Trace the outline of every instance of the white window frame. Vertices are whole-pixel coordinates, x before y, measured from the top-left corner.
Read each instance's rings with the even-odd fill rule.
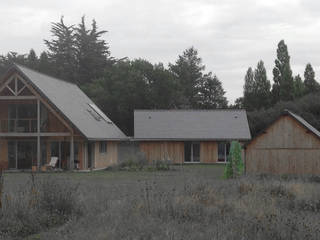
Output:
[[[227,144],[230,144],[230,142],[218,142],[218,149],[217,153],[218,157],[217,159],[217,163],[227,163],[228,161],[227,148]],[[224,146],[224,161],[219,161],[219,144],[223,144]]]
[[[190,162],[184,160],[184,163],[200,163],[200,157],[201,153],[200,149],[201,145],[200,147],[200,142],[191,142],[190,145],[191,143],[190,149],[191,147],[190,155],[191,153],[190,158]],[[194,161],[193,150],[194,143],[195,144],[199,144],[199,161]]]

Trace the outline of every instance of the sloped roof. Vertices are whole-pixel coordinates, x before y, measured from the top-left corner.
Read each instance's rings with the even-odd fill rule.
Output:
[[[75,84],[43,74],[22,66],[14,64],[13,69],[18,71],[26,81],[30,82],[33,87],[44,97],[48,100],[48,102],[52,105],[75,127],[89,140],[113,140],[121,140],[127,138],[123,132],[106,116],[103,114],[102,118],[98,120],[92,114],[92,107],[96,107],[91,99]]]
[[[251,136],[248,124],[246,112],[245,110],[226,110],[221,109],[217,110],[134,110],[134,137],[138,140],[166,140],[164,139],[172,140],[187,139],[194,140],[250,140]]]
[[[284,110],[284,115],[289,115],[299,122],[301,124],[308,130],[318,137],[320,138],[320,132],[305,120],[303,118],[288,110]]]

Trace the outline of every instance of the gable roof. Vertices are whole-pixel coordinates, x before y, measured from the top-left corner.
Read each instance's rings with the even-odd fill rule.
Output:
[[[305,120],[301,117],[290,111],[286,109],[286,111],[285,109],[283,115],[288,115],[292,117],[302,125],[308,130],[318,137],[319,139],[320,137],[320,132]]]
[[[246,112],[245,110],[230,110],[219,109],[215,110],[134,110],[134,137],[138,140],[178,140],[230,140],[234,139],[241,140],[250,140],[251,136],[248,124]]]
[[[320,138],[320,132],[310,124],[304,119],[300,116],[292,112],[287,109],[285,109],[279,116],[266,127],[255,136],[251,141],[247,143],[245,147],[249,146],[253,141],[265,133],[267,132],[265,131],[282,117],[285,116],[290,116],[307,130],[311,132],[313,134],[318,138]]]
[[[95,107],[97,111],[101,110],[96,107],[92,100],[75,84],[49,76],[35,71],[20,65],[14,64],[8,72],[17,71],[32,87],[36,89],[41,96],[48,100],[49,103],[68,121],[77,129],[89,140],[121,140],[127,138],[123,132],[106,116],[101,111],[98,115],[104,115],[98,120],[92,113]]]

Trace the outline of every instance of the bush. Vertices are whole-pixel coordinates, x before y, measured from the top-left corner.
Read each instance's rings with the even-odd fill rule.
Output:
[[[152,163],[149,163],[143,153],[139,151],[136,152],[129,155],[121,161],[121,162],[116,168],[116,169],[132,171],[139,171],[144,170],[155,171],[153,170],[160,171],[165,171],[170,170],[171,161],[166,159],[152,161]]]
[[[137,152],[127,156],[126,159],[122,160],[118,167],[122,170],[138,171],[141,170],[148,165],[148,162],[145,157],[141,152]]]
[[[241,151],[242,150],[241,147],[240,143],[236,141],[232,141],[230,151],[228,158],[228,162],[225,168],[224,175],[225,178],[231,178],[238,177],[242,175],[244,171],[244,165],[242,160]]]

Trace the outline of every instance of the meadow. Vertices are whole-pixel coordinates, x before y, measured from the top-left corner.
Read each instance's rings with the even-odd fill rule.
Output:
[[[320,180],[316,177],[295,178],[291,177],[249,176],[228,180],[223,179],[223,165],[185,165],[172,167],[167,171],[126,171],[114,170],[84,173],[45,173],[41,174],[21,173],[8,173],[3,175],[2,206],[0,213],[0,239],[140,239],[235,239],[320,239]]]

